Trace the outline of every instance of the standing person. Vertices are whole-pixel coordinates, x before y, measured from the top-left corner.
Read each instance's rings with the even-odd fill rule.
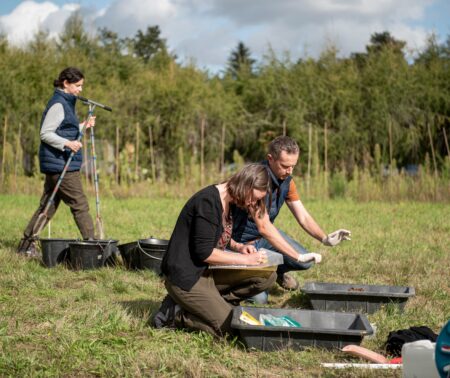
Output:
[[[61,200],[69,206],[83,238],[88,239],[94,238],[94,228],[93,221],[89,213],[89,207],[87,199],[83,191],[80,172],[82,161],[82,144],[77,140],[84,125],[88,128],[95,125],[95,117],[91,117],[88,122],[80,124],[75,111],[77,96],[82,90],[84,82],[84,76],[80,70],[74,67],[68,67],[62,71],[54,82],[55,90],[43,113],[40,128],[40,136],[41,142],[39,151],[40,171],[45,174],[44,191],[38,208],[32,217],[25,230],[17,251],[28,256],[36,256],[35,241],[33,237],[33,230],[40,214],[44,209],[72,151],[75,153],[48,213],[49,220],[56,212]]]
[[[239,301],[253,296],[269,288],[275,281],[275,271],[268,277],[251,277],[243,280],[232,276],[223,278],[222,274],[219,282],[207,265],[233,264],[256,265],[264,262],[265,256],[263,252],[257,252],[254,246],[235,242],[231,237],[233,221],[230,210],[232,204],[251,213],[259,226],[266,213],[264,200],[270,188],[270,177],[266,167],[259,164],[250,164],[223,183],[206,187],[190,198],[183,208],[177,221],[161,266],[165,279],[165,286],[168,293],[152,322],[156,328],[168,327],[186,328],[205,331],[217,336],[223,336],[232,333],[231,324],[233,305],[237,305]],[[318,257],[314,254],[304,255],[305,261]],[[234,254],[224,251],[226,246],[241,254]],[[277,239],[275,227],[273,231]]]
[[[271,178],[271,196],[267,196],[266,203],[271,202],[268,218],[273,224],[283,204],[286,203],[289,209],[299,224],[308,234],[327,246],[334,246],[345,240],[350,240],[351,232],[343,229],[338,230],[327,235],[320,227],[303,205],[299,198],[295,184],[291,175],[299,157],[299,147],[294,140],[286,136],[281,136],[274,139],[269,145],[267,160],[261,163],[267,167]],[[281,249],[271,241],[271,235],[266,231],[261,233],[261,227],[258,227],[253,218],[246,210],[233,205],[232,209],[233,223],[233,239],[240,243],[246,244],[251,243],[258,249],[263,248],[280,252],[284,254],[284,263],[278,266],[277,273],[277,283],[286,290],[296,290],[299,285],[297,280],[286,272],[297,270],[304,270],[310,268],[314,262],[302,262],[291,253],[286,250]],[[299,256],[309,253],[304,247],[280,230],[278,230],[284,239],[296,252]],[[256,301],[262,303],[268,299],[259,297]]]

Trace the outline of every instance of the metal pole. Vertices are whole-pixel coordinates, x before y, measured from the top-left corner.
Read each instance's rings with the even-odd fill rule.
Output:
[[[104,235],[103,226],[100,214],[100,203],[99,192],[98,177],[96,165],[97,155],[96,157],[95,142],[95,138],[94,127],[91,127],[90,130],[91,149],[92,161],[92,170],[94,178],[94,184],[96,204],[96,221],[97,231],[99,239],[104,239]],[[89,103],[89,114],[88,118],[92,117],[96,104]]]

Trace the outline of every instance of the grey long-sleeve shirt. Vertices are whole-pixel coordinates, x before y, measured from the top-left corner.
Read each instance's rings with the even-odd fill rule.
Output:
[[[41,140],[51,146],[62,151],[64,150],[64,145],[68,140],[56,134],[56,130],[60,125],[64,119],[64,113],[63,104],[57,103],[51,106],[46,115],[41,128],[40,135]]]
[[[68,139],[62,137],[56,134],[56,130],[60,125],[64,119],[64,109],[62,104],[58,103],[52,105],[48,111],[43,122],[40,133],[40,139],[44,142],[53,147],[62,151],[64,150],[64,146]],[[81,124],[80,129],[81,131]]]

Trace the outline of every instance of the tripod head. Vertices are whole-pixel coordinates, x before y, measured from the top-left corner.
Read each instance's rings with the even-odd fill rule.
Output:
[[[110,107],[97,102],[86,98],[81,96],[77,96],[78,99],[82,102],[87,105],[92,105],[95,107],[99,107],[105,110],[112,112],[112,108]]]

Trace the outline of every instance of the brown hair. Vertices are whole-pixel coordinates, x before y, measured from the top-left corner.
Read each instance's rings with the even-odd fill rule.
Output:
[[[270,177],[266,166],[259,164],[249,164],[229,178],[226,182],[228,192],[235,204],[241,208],[246,208],[245,203],[248,198],[253,195],[253,189],[270,192]],[[266,208],[265,205],[265,198],[257,201],[256,205],[256,209],[259,210],[259,216],[262,217],[265,213]]]
[[[268,149],[268,153],[276,160],[280,157],[281,151],[285,151],[289,154],[299,154],[299,147],[296,141],[291,138],[287,136],[279,136],[270,142]]]
[[[64,81],[67,80],[69,84],[70,83],[76,83],[85,78],[83,74],[78,68],[74,67],[68,67],[61,71],[58,77],[58,79],[54,80],[53,86],[56,88],[64,89]]]

